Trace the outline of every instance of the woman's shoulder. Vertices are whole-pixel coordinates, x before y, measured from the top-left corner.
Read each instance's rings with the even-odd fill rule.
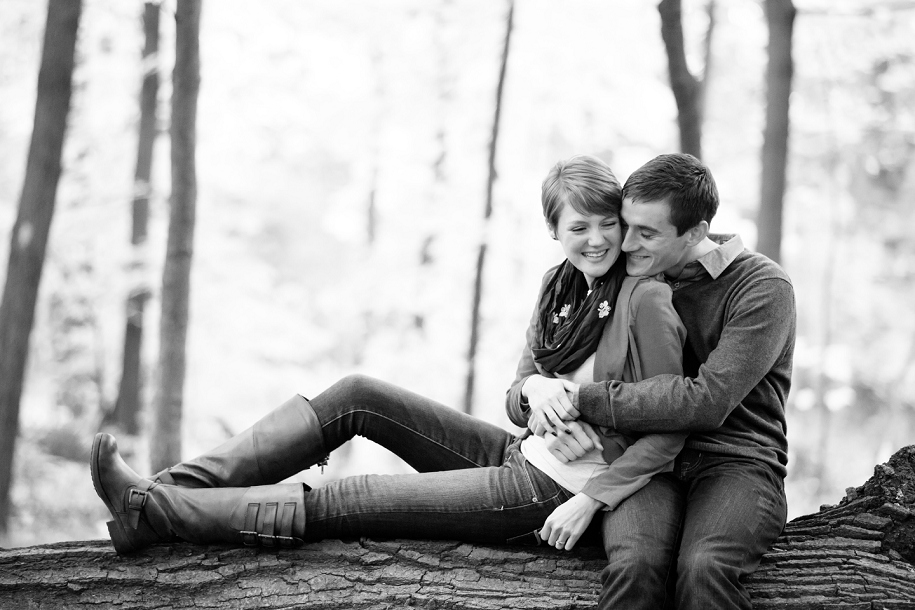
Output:
[[[637,302],[647,298],[651,300],[660,299],[669,301],[672,296],[672,288],[658,276],[628,276],[624,279],[623,286],[624,290],[631,286],[632,295],[631,300]]]
[[[546,286],[559,270],[562,265],[562,263],[556,265],[549,268],[544,274],[541,281],[540,291],[542,292]]]

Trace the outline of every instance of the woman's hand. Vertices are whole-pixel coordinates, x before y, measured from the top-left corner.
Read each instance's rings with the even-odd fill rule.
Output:
[[[580,413],[572,406],[571,395],[578,390],[579,384],[562,379],[544,377],[540,375],[533,375],[527,379],[522,387],[522,394],[527,400],[531,409],[531,414],[527,425],[535,435],[542,436],[546,433],[560,431],[568,434],[570,430],[566,422],[576,419]]]
[[[605,506],[603,503],[588,496],[583,493],[579,493],[555,509],[549,516],[540,532],[541,539],[560,550],[569,550],[573,548],[587,528],[596,512]]]
[[[548,451],[562,463],[574,461],[596,448],[602,450],[602,444],[599,436],[592,426],[582,421],[573,421],[566,424],[570,429],[569,433],[548,434],[544,435],[545,444]]]

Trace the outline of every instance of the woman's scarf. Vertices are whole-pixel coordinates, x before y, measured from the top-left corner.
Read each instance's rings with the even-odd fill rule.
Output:
[[[567,260],[562,263],[545,287],[539,302],[539,333],[532,348],[534,361],[546,371],[555,374],[567,374],[579,368],[589,356],[595,352],[603,331],[604,325],[608,322],[626,273],[625,257],[621,255],[604,276],[595,280],[593,288],[589,290],[584,275]]]

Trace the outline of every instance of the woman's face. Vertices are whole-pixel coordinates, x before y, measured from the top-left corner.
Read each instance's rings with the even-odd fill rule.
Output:
[[[572,264],[585,275],[589,288],[594,280],[605,275],[620,255],[622,240],[622,231],[619,218],[615,215],[584,215],[576,211],[571,205],[565,204],[560,213],[556,227],[551,227],[562,247],[565,255]]]

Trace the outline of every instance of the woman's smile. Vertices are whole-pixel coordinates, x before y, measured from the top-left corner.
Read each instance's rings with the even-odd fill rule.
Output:
[[[619,219],[616,215],[582,214],[566,203],[561,211],[554,232],[563,249],[564,254],[574,267],[583,273],[590,288],[594,280],[605,275],[616,261],[620,254],[622,242],[622,231]]]

